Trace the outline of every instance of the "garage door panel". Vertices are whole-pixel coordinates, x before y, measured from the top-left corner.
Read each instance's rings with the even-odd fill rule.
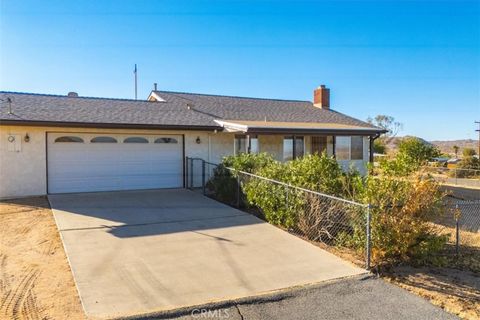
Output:
[[[136,135],[107,135],[116,139],[119,143],[91,143],[90,140],[98,134],[48,133],[48,180],[50,193],[83,192],[161,188],[170,188],[181,187],[183,183],[183,152],[181,136],[141,135],[148,139],[149,143],[123,143],[124,137],[130,137]],[[75,136],[83,139],[84,143],[74,142],[54,142],[60,136]],[[159,137],[168,137],[173,138],[179,143],[152,143]]]

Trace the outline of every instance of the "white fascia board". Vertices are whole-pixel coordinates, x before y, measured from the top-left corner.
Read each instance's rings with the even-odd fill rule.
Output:
[[[163,98],[159,96],[156,92],[152,91],[149,96],[148,99],[150,101],[154,100],[158,102],[166,102]]]
[[[248,126],[236,123],[222,121],[220,120],[214,120],[215,122],[221,126],[228,132],[247,132],[248,130]]]

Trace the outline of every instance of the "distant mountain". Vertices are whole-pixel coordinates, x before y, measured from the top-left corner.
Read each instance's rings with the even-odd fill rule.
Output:
[[[417,137],[418,138],[426,143],[432,144],[438,146],[442,153],[454,155],[453,145],[457,145],[459,148],[458,156],[460,156],[464,148],[474,148],[478,153],[478,140],[469,139],[444,141],[439,140],[431,141],[427,141],[421,138]],[[396,151],[401,140],[410,136],[406,136],[404,137],[397,137],[393,138],[387,146],[388,152],[394,152]]]
[[[389,143],[387,144],[387,148],[388,152],[396,152],[398,147],[398,146],[402,140],[402,139],[409,138],[416,138],[426,144],[433,144],[419,137],[411,136],[404,136],[402,137],[397,137],[391,138],[389,139]]]
[[[439,141],[431,141],[429,142],[437,146],[438,146],[443,153],[452,154],[453,156],[454,152],[453,147],[455,145],[459,147],[459,151],[458,154],[461,155],[464,148],[472,148],[476,150],[478,153],[478,140],[468,139],[463,139],[465,140],[461,140]]]

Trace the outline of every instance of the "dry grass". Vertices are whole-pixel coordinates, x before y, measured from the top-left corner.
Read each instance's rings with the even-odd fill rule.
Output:
[[[52,214],[47,201],[44,197],[40,197],[0,202],[0,319],[85,319],[73,279]]]

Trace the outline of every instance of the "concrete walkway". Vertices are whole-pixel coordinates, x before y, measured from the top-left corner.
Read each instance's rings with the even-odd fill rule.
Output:
[[[63,240],[81,299],[87,315],[100,318],[133,315],[256,295],[284,288],[362,274],[364,270],[353,266],[339,258],[254,217],[193,192],[181,189],[165,190],[57,195],[48,196]]]

